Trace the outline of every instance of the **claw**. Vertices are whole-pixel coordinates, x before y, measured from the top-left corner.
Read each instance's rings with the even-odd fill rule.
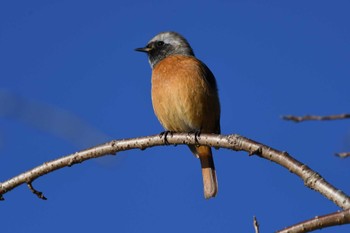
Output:
[[[194,132],[195,136],[195,140],[196,146],[199,146],[199,143],[198,138],[200,138],[201,130],[197,130]]]
[[[164,137],[164,143],[167,145],[169,145],[169,143],[167,139],[168,134],[171,134],[169,135],[173,136],[173,132],[171,131],[165,130],[167,131],[161,132],[159,136],[160,136],[160,138]]]

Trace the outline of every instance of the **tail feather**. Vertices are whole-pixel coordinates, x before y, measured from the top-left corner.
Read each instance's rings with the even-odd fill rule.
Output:
[[[218,185],[215,168],[213,159],[212,154],[211,148],[207,146],[190,146],[191,151],[198,157],[199,157],[201,163],[203,180],[204,190],[204,195],[206,199],[208,199],[212,197],[215,197],[218,191]]]

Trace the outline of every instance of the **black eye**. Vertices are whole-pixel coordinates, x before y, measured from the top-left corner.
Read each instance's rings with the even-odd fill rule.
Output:
[[[157,41],[156,44],[157,47],[162,47],[164,44],[164,42],[162,41]]]

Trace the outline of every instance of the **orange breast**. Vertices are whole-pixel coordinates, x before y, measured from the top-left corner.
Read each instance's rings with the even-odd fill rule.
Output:
[[[193,57],[178,55],[174,55],[166,58],[159,62],[154,68],[152,74],[152,100],[154,111],[160,122],[166,130],[178,132],[191,132],[199,130],[209,133],[219,133],[220,129],[220,105],[216,87],[212,87],[210,82],[204,77],[208,74],[208,69],[197,59]]]

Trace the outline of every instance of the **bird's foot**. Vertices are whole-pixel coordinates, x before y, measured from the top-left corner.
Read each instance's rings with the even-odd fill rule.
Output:
[[[164,137],[164,141],[165,145],[169,145],[169,143],[167,139],[168,135],[171,134],[169,135],[173,136],[173,131],[169,131],[167,130],[163,132],[161,132],[159,136],[160,136],[160,138]]]
[[[194,133],[195,137],[195,141],[196,145],[194,146],[199,146],[199,142],[198,139],[200,138],[201,130],[195,130],[197,131],[190,132],[189,135]]]

